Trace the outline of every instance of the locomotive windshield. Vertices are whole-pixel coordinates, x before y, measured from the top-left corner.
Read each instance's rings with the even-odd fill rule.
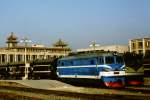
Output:
[[[124,62],[123,57],[119,56],[116,56],[116,63],[119,64],[123,64]]]
[[[105,58],[106,64],[123,64],[124,62],[123,57],[121,56],[108,56],[106,57]]]

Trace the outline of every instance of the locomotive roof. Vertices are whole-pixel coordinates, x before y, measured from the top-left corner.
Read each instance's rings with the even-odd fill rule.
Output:
[[[78,53],[73,55],[67,56],[60,59],[61,60],[65,60],[74,59],[87,58],[97,57],[104,56],[108,56],[121,55],[119,53],[109,52],[104,52],[102,53],[85,53],[81,54],[83,53],[78,54]]]

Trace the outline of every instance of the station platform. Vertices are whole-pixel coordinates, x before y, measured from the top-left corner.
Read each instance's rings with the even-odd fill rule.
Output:
[[[32,88],[46,90],[53,90],[65,92],[65,91],[67,92],[76,93],[93,94],[102,94],[119,95],[126,95],[143,96],[149,96],[149,94],[145,93],[147,94],[140,92],[135,92],[135,88],[133,93],[133,91],[131,91],[132,87],[130,90],[119,89],[105,88],[99,88],[83,87],[78,87],[68,84],[55,80],[0,80],[0,86],[6,86],[15,87]],[[143,87],[143,92],[144,90],[149,91],[150,88],[149,87],[145,87],[144,89]],[[139,89],[141,89],[140,87]]]
[[[15,86],[21,87],[20,86],[22,87],[23,86],[31,88],[30,87],[32,88],[50,90],[66,90],[75,91],[79,89],[74,87],[76,86],[73,86],[69,84],[64,83],[56,80],[0,80],[0,84],[2,85],[3,84],[7,85],[6,84],[8,85],[11,84],[9,85],[16,84]]]

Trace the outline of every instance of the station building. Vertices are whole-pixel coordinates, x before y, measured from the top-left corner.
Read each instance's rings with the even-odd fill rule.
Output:
[[[55,43],[51,46],[53,47],[46,47],[42,45],[27,45],[26,41],[24,45],[19,45],[19,43],[18,38],[14,35],[13,31],[10,35],[10,36],[7,37],[7,42],[6,40],[7,46],[5,47],[0,47],[0,64],[4,63],[15,62],[20,62],[25,61],[26,58],[26,61],[32,61],[38,59],[49,59],[51,57],[55,57],[53,56],[57,57],[64,56],[68,55],[71,51],[71,48],[69,48],[67,43],[64,42],[60,39]]]
[[[130,52],[134,52],[138,54],[142,54],[145,55],[146,53],[150,53],[150,38],[136,38],[138,39],[133,39],[129,41],[129,48]]]
[[[126,45],[109,45],[101,46],[97,45],[97,46],[92,44],[91,46],[87,48],[77,49],[77,52],[90,51],[97,50],[95,51],[99,50],[110,51],[114,51],[115,53],[115,51],[119,53],[123,53],[129,51],[128,46]]]
[[[144,73],[144,77],[150,77],[150,73],[149,75],[150,71],[150,37],[146,37],[148,38],[141,38],[133,39],[129,41],[129,48],[130,52],[133,52],[137,54],[143,54],[144,59],[143,59]]]

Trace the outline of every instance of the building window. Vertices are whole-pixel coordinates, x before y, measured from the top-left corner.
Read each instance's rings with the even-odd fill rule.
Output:
[[[2,54],[2,62],[5,62],[6,61],[5,56],[5,54]]]
[[[146,50],[146,54],[150,54],[150,50]]]
[[[37,59],[37,55],[32,55],[33,60],[36,60]]]
[[[13,58],[14,56],[12,54],[8,57],[10,58],[10,62],[13,62]]]
[[[143,43],[142,42],[138,42],[138,48],[143,48]]]
[[[18,55],[18,61],[21,61],[22,59],[22,55]]]
[[[26,60],[29,61],[30,61],[30,55],[26,55]]]
[[[150,47],[150,41],[147,41],[146,43],[146,47]]]
[[[41,57],[38,59],[44,59],[44,55],[43,55],[38,56]]]
[[[134,50],[135,46],[135,43],[132,43],[132,47]]]
[[[139,54],[143,54],[143,50],[139,50]]]

